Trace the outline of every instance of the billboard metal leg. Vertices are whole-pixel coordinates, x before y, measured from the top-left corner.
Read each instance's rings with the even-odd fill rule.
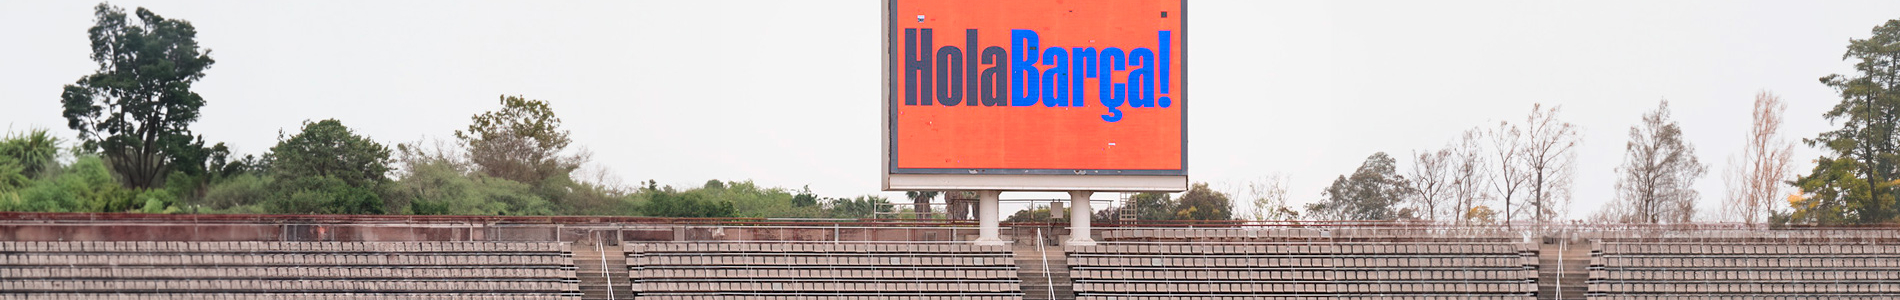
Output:
[[[1063,243],[1069,246],[1093,246],[1097,244],[1090,236],[1091,231],[1092,211],[1090,200],[1093,191],[1070,191],[1071,211],[1071,218],[1070,225],[1071,231],[1069,239]]]
[[[973,243],[977,245],[1005,245],[999,236],[999,207],[1000,191],[979,191],[979,208],[977,213],[979,222],[979,236]]]

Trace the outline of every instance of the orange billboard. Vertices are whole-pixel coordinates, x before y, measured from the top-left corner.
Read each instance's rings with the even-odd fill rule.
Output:
[[[1186,175],[1186,29],[1185,0],[1030,1],[1010,0],[888,0],[887,23],[887,119],[889,172],[895,174],[1019,174]]]

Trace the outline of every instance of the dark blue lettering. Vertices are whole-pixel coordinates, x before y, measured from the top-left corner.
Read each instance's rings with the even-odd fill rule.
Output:
[[[1003,88],[1008,85],[1009,75],[1009,55],[1004,48],[996,46],[989,46],[982,51],[982,62],[992,65],[981,72],[981,101],[983,106],[1008,106],[1008,89]]]
[[[948,106],[953,106],[961,104],[963,97],[964,72],[962,67],[963,61],[963,55],[961,50],[953,46],[944,46],[937,51],[936,78],[935,84],[938,88],[935,95],[939,103]]]
[[[918,105],[918,98],[923,98],[922,105],[931,105],[932,100],[930,99],[932,68],[931,59],[932,29],[921,29],[921,40],[917,29],[905,29],[905,105]],[[919,55],[920,49],[923,54]]]

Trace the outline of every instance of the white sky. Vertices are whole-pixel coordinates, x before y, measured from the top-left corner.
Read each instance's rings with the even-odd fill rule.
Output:
[[[193,130],[212,142],[226,142],[245,154],[260,153],[275,143],[279,130],[294,131],[302,121],[335,118],[381,142],[394,143],[430,138],[447,139],[474,114],[494,108],[501,93],[550,100],[577,142],[626,182],[655,179],[664,184],[695,186],[708,179],[751,179],[767,186],[810,187],[825,197],[879,193],[879,4],[874,1],[297,1],[116,1],[124,8],[147,7],[166,17],[191,21],[217,63],[194,88],[209,101]],[[1840,100],[1816,78],[1852,70],[1840,59],[1847,41],[1900,14],[1900,2],[1884,1],[1196,1],[1190,4],[1190,179],[1227,187],[1275,173],[1289,176],[1294,199],[1310,203],[1334,177],[1349,173],[1371,152],[1386,151],[1408,166],[1412,150],[1441,147],[1466,128],[1523,118],[1534,102],[1563,105],[1561,117],[1584,128],[1572,217],[1582,218],[1608,202],[1629,127],[1666,98],[1711,174],[1697,183],[1706,205],[1722,197],[1720,178],[1728,157],[1741,148],[1753,94],[1764,89],[1779,93],[1790,103],[1785,134],[1798,140],[1834,127],[1819,115]],[[70,139],[58,102],[61,86],[93,72],[85,30],[92,25],[92,1],[0,1],[0,121],[13,129],[48,127]],[[1805,172],[1820,151],[1797,145],[1797,170]],[[1060,194],[1006,194],[1004,198],[1058,198]]]

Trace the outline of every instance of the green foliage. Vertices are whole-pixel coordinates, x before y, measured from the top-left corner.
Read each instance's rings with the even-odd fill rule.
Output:
[[[177,202],[177,197],[169,191],[162,189],[149,189],[138,193],[133,202],[141,205],[137,212],[148,213],[173,213],[179,211],[173,204]]]
[[[1836,90],[1843,100],[1823,116],[1832,121],[1840,122],[1841,128],[1804,141],[1807,145],[1821,147],[1831,153],[1818,159],[1816,167],[1807,175],[1798,177],[1793,183],[1802,189],[1805,199],[1790,201],[1795,211],[1791,213],[1791,222],[1820,225],[1893,223],[1900,214],[1900,205],[1895,204],[1900,195],[1900,182],[1895,176],[1900,173],[1900,58],[1900,24],[1900,20],[1890,20],[1872,30],[1873,36],[1866,39],[1850,39],[1844,59],[1857,60],[1854,67],[1856,74],[1847,75],[1837,74],[1822,77],[1820,81]]]
[[[350,129],[333,118],[316,122],[305,122],[301,132],[286,139],[280,139],[278,144],[271,148],[271,173],[280,178],[328,176],[340,180],[349,186],[375,187],[387,181],[385,173],[389,172],[390,150],[378,143],[353,133]]]
[[[1226,194],[1211,190],[1206,183],[1196,183],[1184,194],[1180,197],[1175,209],[1175,220],[1232,220],[1232,202]]]
[[[824,213],[815,207],[799,207],[795,205],[794,201],[797,196],[790,191],[782,188],[763,188],[748,180],[725,182],[715,186],[710,181],[706,188],[691,191],[687,193],[704,193],[707,199],[723,199],[731,202],[735,209],[734,217],[766,218],[771,217],[821,217]]]
[[[1172,199],[1172,195],[1168,193],[1150,192],[1142,192],[1131,196],[1135,206],[1136,220],[1172,220],[1176,217],[1175,208],[1178,203]]]
[[[892,212],[887,199],[881,196],[875,196],[867,195],[850,198],[838,198],[828,199],[826,203],[828,207],[829,216],[835,218],[843,218],[866,219],[876,218],[876,213]]]
[[[567,175],[578,168],[586,159],[585,155],[564,156],[560,153],[571,143],[568,131],[559,129],[562,120],[555,116],[547,101],[526,99],[518,96],[501,96],[500,103],[504,106],[501,110],[486,112],[471,117],[472,123],[465,131],[459,130],[454,134],[468,150],[469,161],[482,172],[490,176],[527,183],[539,183],[554,177]]]
[[[812,207],[818,205],[818,197],[815,195],[810,193],[808,187],[807,190],[796,195],[791,200],[791,205],[794,207]]]
[[[200,206],[191,209],[217,211],[231,209],[241,206],[254,204],[271,197],[271,182],[269,177],[252,174],[238,174],[224,178],[218,182],[210,185],[201,200],[195,204]]]
[[[913,204],[912,209],[918,211],[927,213],[931,210],[929,204],[943,192],[941,191],[906,191],[906,197],[912,200]],[[916,218],[923,219],[928,217],[928,214],[913,214]]]
[[[532,187],[526,184],[479,174],[468,174],[454,162],[446,160],[437,160],[429,162],[410,164],[405,167],[406,176],[394,183],[391,189],[391,201],[407,201],[406,212],[411,214],[434,215],[549,215],[554,213],[552,205],[545,199],[531,191]]]
[[[1368,157],[1364,163],[1350,176],[1339,176],[1323,193],[1324,198],[1320,202],[1306,205],[1310,215],[1320,218],[1339,220],[1395,220],[1409,217],[1409,212],[1395,207],[1412,192],[1405,178],[1397,173],[1395,160],[1382,151]]]
[[[357,135],[337,120],[331,119],[313,123],[306,122],[301,132],[288,138],[281,139],[270,151],[273,181],[273,195],[265,207],[272,212],[304,214],[380,214],[386,211],[383,201],[378,192],[388,181],[384,174],[389,171],[390,150],[380,144]]]
[[[1044,205],[1032,205],[1030,208],[1018,211],[1005,219],[1004,222],[1033,223],[1048,223],[1052,221],[1052,215],[1049,207]]]
[[[705,193],[677,192],[668,189],[651,191],[645,194],[648,200],[642,211],[648,216],[667,217],[733,217],[736,210],[733,202],[708,198]]]
[[[345,180],[332,176],[319,175],[298,177],[279,177],[275,179],[272,198],[263,204],[266,210],[273,213],[292,214],[382,214],[386,212],[385,206],[379,195],[370,188],[352,185]]]
[[[136,9],[137,23],[129,22],[125,10],[102,3],[95,7],[95,25],[88,30],[93,59],[99,67],[97,71],[65,86],[61,98],[69,128],[79,131],[79,138],[84,148],[97,150],[108,158],[113,170],[122,175],[128,186],[142,188],[155,187],[180,159],[195,157],[191,149],[202,149],[202,141],[195,141],[188,127],[199,118],[199,111],[206,101],[190,88],[215,61],[209,57],[209,50],[200,51],[195,39],[196,29],[187,21],[164,18],[144,8]]]
[[[0,210],[30,212],[119,212],[137,209],[145,203],[140,202],[135,204],[134,193],[121,187],[100,158],[93,156],[83,156],[54,176],[38,180],[8,199],[7,203],[0,203]]]
[[[1227,194],[1211,190],[1206,183],[1194,183],[1188,191],[1177,198],[1173,194],[1157,192],[1142,192],[1130,196],[1134,206],[1135,220],[1231,220],[1233,216],[1233,204]],[[1093,218],[1102,222],[1109,222],[1120,219],[1120,211],[1112,208],[1095,212]]]
[[[32,182],[25,173],[25,169],[18,160],[12,157],[4,156],[0,156],[0,193],[13,193],[25,188]]]
[[[11,164],[19,168],[16,173],[27,178],[36,178],[50,169],[59,167],[56,161],[58,157],[61,141],[44,129],[33,129],[23,133],[11,133],[0,141],[0,160],[11,160]],[[0,170],[0,174],[6,174],[4,170]],[[9,162],[0,162],[1,165]]]

